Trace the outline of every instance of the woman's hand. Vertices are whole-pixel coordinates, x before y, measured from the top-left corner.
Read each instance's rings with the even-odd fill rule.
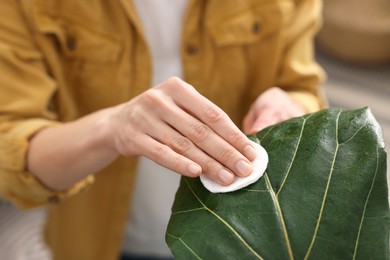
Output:
[[[305,111],[302,106],[295,101],[284,91],[276,87],[274,87],[267,90],[258,97],[251,107],[244,119],[243,124],[244,134],[254,134],[266,127],[270,125],[278,123],[285,120],[305,114]]]
[[[109,124],[112,147],[120,154],[128,157],[141,155],[149,158],[159,164],[183,175],[195,177],[202,172],[212,179],[224,185],[232,184],[235,176],[247,176],[252,172],[251,161],[256,157],[256,153],[246,136],[240,131],[223,111],[196,91],[192,86],[177,78],[171,78],[166,81],[136,97],[127,103],[119,105],[109,119]]]

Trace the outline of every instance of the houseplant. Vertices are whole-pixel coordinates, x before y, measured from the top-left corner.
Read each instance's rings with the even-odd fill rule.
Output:
[[[183,177],[173,205],[171,218],[167,229],[166,240],[176,259],[389,259],[389,214],[388,193],[386,177],[386,156],[381,128],[368,108],[349,110],[332,108],[298,118],[295,118],[267,128],[249,138],[259,143],[267,150],[269,157],[269,164],[263,177],[255,183],[243,189],[230,193],[214,194],[205,189],[198,179]]]

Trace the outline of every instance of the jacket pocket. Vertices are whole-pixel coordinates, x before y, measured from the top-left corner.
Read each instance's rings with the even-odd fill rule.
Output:
[[[245,45],[261,42],[261,40],[273,34],[277,34],[286,23],[291,16],[293,8],[293,5],[291,1],[285,0],[287,1],[252,1],[257,3],[248,6],[248,8],[228,17],[215,21],[208,26],[208,30],[215,42],[218,46]]]
[[[58,15],[54,15],[47,13],[36,13],[35,16],[38,29],[39,32],[47,35],[53,37],[61,53],[66,59],[73,60],[100,62],[113,62],[117,61],[120,51],[120,42],[117,36],[101,29],[98,24],[96,27],[91,27],[86,25],[80,21],[64,16]]]

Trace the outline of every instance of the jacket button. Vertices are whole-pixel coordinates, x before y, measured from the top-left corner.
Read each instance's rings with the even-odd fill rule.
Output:
[[[251,31],[252,29],[252,33],[256,34],[260,32],[261,30],[261,25],[260,23],[256,21],[256,23],[255,21],[252,25]]]
[[[196,55],[198,53],[198,49],[195,45],[191,44],[187,46],[187,53],[190,55]]]
[[[58,204],[60,201],[59,197],[55,195],[53,195],[48,198],[48,202],[52,204]]]
[[[75,50],[77,46],[77,42],[76,39],[72,38],[68,38],[66,42],[67,47],[70,51],[74,51]]]

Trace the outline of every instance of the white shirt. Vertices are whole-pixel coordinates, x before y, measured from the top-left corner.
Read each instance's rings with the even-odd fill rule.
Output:
[[[18,260],[47,260],[52,259],[50,250],[46,244],[43,234],[44,227],[47,215],[46,208],[39,208],[26,211],[22,211],[18,209],[10,203],[0,200],[0,259],[9,260],[7,259]]]
[[[123,251],[128,253],[140,255],[151,255],[164,257],[172,256],[165,242],[165,232],[168,223],[175,194],[179,184],[180,175],[158,165],[145,157],[141,157],[138,163],[136,188],[133,198],[133,204],[126,228],[126,232],[123,247]],[[144,29],[145,36],[151,53],[153,68],[152,83],[152,87],[162,82],[172,76],[182,77],[182,67],[180,54],[181,42],[181,35],[182,27],[187,0],[133,0]]]

